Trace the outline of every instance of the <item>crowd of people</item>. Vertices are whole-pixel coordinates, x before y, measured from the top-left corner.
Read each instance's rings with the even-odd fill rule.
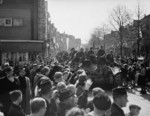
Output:
[[[102,47],[96,54],[97,64],[101,66],[107,63],[107,65],[117,64],[121,70],[121,83],[120,87],[113,88],[112,91],[113,103],[107,93],[102,88],[98,87],[91,88],[92,82],[90,78],[87,75],[86,71],[81,67],[76,70],[72,70],[69,64],[65,63],[60,63],[56,61],[52,61],[48,64],[44,63],[38,63],[28,64],[20,66],[12,66],[8,63],[5,63],[0,71],[0,112],[1,110],[0,116],[62,116],[125,116],[125,114],[122,109],[124,106],[125,108],[128,101],[128,95],[127,91],[128,87],[132,87],[141,86],[141,93],[145,94],[147,90],[146,82],[150,82],[149,73],[150,73],[149,66],[147,61],[142,61],[134,60],[130,58],[119,59],[114,57],[112,51],[106,55]],[[87,53],[82,49],[77,52],[72,48],[69,59],[72,59],[72,61],[79,62],[84,59],[90,59],[95,57],[95,53],[92,47]],[[126,116],[138,116],[141,109],[138,105],[133,104],[129,106],[130,112]],[[92,92],[92,99],[93,100],[89,99]]]

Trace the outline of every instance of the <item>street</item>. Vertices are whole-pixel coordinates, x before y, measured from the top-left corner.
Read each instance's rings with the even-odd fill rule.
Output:
[[[140,115],[138,116],[148,116],[146,115],[150,114],[150,94],[149,93],[145,95],[141,95],[139,92],[139,89],[136,90],[128,91],[128,97],[129,103],[128,101],[127,107],[124,108],[125,113],[129,112],[129,105],[132,104],[136,104],[140,106],[141,108]]]
[[[138,89],[128,90],[128,100],[129,100],[126,107],[124,108],[123,109],[125,113],[125,114],[129,112],[129,105],[131,104],[135,104],[140,106],[141,108],[141,110],[139,116],[148,116],[146,115],[150,114],[150,93],[144,94],[146,95],[141,95],[140,92],[140,88],[136,88]],[[113,102],[112,98],[112,94],[111,91],[106,91],[106,92],[110,97]],[[88,98],[91,99],[92,99],[92,97]]]

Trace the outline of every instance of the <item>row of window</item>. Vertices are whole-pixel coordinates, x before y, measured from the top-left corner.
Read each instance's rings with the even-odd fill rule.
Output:
[[[7,27],[14,26],[23,26],[23,19],[19,18],[0,18],[0,27],[3,26]]]

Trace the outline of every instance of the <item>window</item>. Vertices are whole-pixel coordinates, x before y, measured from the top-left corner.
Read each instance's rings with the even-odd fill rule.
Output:
[[[4,26],[12,26],[12,18],[5,18],[5,21]]]
[[[23,19],[18,19],[20,18],[16,19],[13,19],[13,26],[23,26]]]
[[[4,26],[5,23],[5,19],[4,18],[0,18],[0,26]]]
[[[3,4],[3,0],[0,0],[0,4]]]

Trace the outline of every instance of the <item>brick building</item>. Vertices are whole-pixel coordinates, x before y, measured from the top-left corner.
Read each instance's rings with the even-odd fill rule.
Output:
[[[0,63],[3,63],[7,61],[10,61],[14,63],[21,62],[27,62],[30,60],[35,60],[37,55],[39,54],[43,54],[45,51],[46,30],[46,9],[45,4],[46,6],[45,0],[1,0],[0,7]]]
[[[150,55],[150,15],[145,16],[142,20],[141,18],[140,25],[141,23],[142,38],[142,44],[143,44],[142,48],[145,55]]]

